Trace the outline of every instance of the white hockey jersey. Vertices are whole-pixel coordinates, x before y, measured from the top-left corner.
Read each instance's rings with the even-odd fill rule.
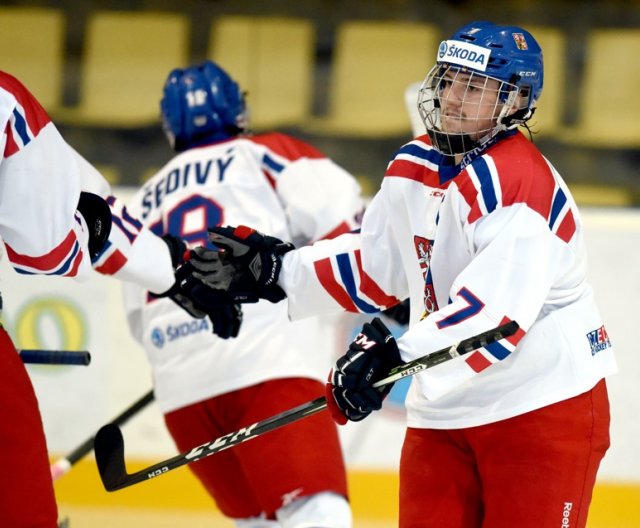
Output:
[[[287,135],[273,133],[251,137],[241,137],[184,152],[175,157],[141,188],[128,204],[130,212],[137,216],[157,234],[171,233],[194,245],[206,244],[208,226],[242,224],[299,245],[339,235],[358,227],[363,205],[359,186],[354,178],[312,147]],[[209,319],[195,320],[168,299],[151,300],[144,291],[131,285],[125,285],[125,305],[131,331],[144,347],[152,367],[156,399],[161,410],[167,412],[218,395],[272,379],[291,377],[301,377],[324,380],[330,367],[331,330],[316,317],[293,323],[288,321],[286,301],[274,305],[266,301],[243,305],[244,318],[238,338],[225,340],[213,335]],[[326,344],[327,354],[308,353],[309,343]]]
[[[169,252],[165,243],[142,226],[110,192],[108,183],[90,164],[65,142],[43,108],[21,83],[13,77],[0,71],[0,153],[0,236],[4,242],[7,257],[17,272],[27,274],[43,274],[83,278],[94,268],[101,273],[137,282],[157,293],[165,291],[173,284],[174,278]],[[92,262],[89,256],[87,227],[84,219],[76,210],[81,191],[93,192],[105,198],[111,207],[113,225],[108,241],[100,254]]]
[[[348,235],[285,254],[279,282],[288,295],[290,314],[294,318],[331,310],[337,303],[345,309],[369,312],[410,295],[411,321],[409,330],[397,341],[403,360],[409,361],[513,319],[522,327],[517,335],[415,375],[406,401],[409,427],[457,428],[474,426],[512,417],[580,394],[617,369],[612,347],[585,276],[586,260],[582,228],[576,205],[558,172],[520,132],[511,132],[461,170],[432,148],[427,136],[419,137],[402,147],[388,166],[382,186],[365,213],[360,236]]]

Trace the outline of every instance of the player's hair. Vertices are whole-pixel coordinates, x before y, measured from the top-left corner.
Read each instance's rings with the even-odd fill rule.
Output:
[[[489,22],[472,22],[457,30],[450,39],[442,42],[439,48],[436,65],[429,71],[419,91],[418,108],[434,147],[445,155],[465,154],[482,147],[499,133],[525,124],[532,116],[543,88],[543,58],[540,46],[529,32],[517,26],[499,26]],[[499,82],[495,124],[491,128],[481,131],[476,138],[471,138],[467,133],[444,130],[442,126],[443,108],[441,97],[446,83],[455,82],[465,82],[465,88],[483,86],[487,89],[486,79],[493,79]],[[463,119],[473,119],[473,117],[463,115]]]
[[[238,85],[225,70],[211,61],[183,69],[175,69],[170,72],[163,88],[163,97],[160,105],[164,131],[173,149],[179,152],[197,146],[226,139],[247,131],[248,126],[247,111],[244,96]]]

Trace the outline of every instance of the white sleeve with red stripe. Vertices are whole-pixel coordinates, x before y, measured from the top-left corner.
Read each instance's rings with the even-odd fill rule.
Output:
[[[98,256],[93,259],[92,264],[95,270],[102,274],[113,276],[117,279],[137,283],[156,293],[161,293],[170,288],[174,281],[174,275],[168,250],[166,244],[147,229],[139,220],[128,213],[124,204],[112,194],[109,184],[96,169],[74,150],[77,165],[81,176],[81,189],[102,196],[110,206],[112,218],[112,228],[107,242]]]
[[[73,152],[60,136],[44,110],[27,90],[15,78],[0,72],[0,107],[5,125],[2,130],[3,146],[0,168],[0,234],[5,244],[7,256],[17,271],[26,274],[45,274],[76,277],[85,276],[92,269],[86,251],[88,237],[83,219],[76,212],[80,189],[80,176],[74,168],[75,160]]]
[[[303,245],[320,239],[331,238],[358,228],[364,205],[359,184],[354,177],[312,146],[291,136],[278,133],[272,133],[254,137],[252,141],[266,148],[262,160],[262,169],[272,185],[282,204],[295,245]]]
[[[361,232],[345,234],[331,240],[324,240],[288,253],[283,257],[283,269],[279,282],[287,294],[289,305],[289,314],[292,319],[333,312],[340,309],[352,312],[373,313],[396,304],[409,295],[403,273],[394,273],[388,263],[394,260],[401,261],[390,224],[384,220],[389,217],[383,209],[383,199],[380,193],[372,201],[364,214]],[[368,259],[363,261],[362,255],[367,255]]]
[[[135,283],[154,293],[161,293],[169,289],[175,281],[174,273],[168,248],[164,241],[155,235],[136,218],[129,214],[125,205],[114,196],[107,196],[107,202],[111,208],[112,218],[112,229],[108,240],[101,252],[93,261],[94,268],[99,272],[106,275],[111,275],[118,279]]]
[[[326,238],[333,238],[341,234],[358,228],[361,215],[364,208],[364,202],[360,195],[360,188],[355,178],[328,159],[306,159],[297,160],[289,170],[284,171],[275,189],[282,202],[294,240],[314,241]]]
[[[96,170],[65,142],[42,107],[21,83],[7,74],[0,72],[0,122],[5,123],[2,133],[2,156],[0,166],[0,234],[5,244],[7,254],[16,272],[28,274],[45,274],[80,278],[89,275],[92,265],[88,253],[88,236],[84,218],[76,211],[81,189],[103,194],[110,188]],[[109,241],[97,265],[101,272],[115,275],[120,279],[137,281],[156,292],[166,291],[174,281],[167,248],[162,241],[143,231],[131,237],[114,228]],[[126,218],[126,211],[113,200],[112,211],[115,227]]]

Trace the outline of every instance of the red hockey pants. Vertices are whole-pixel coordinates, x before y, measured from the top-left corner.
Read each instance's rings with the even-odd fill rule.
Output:
[[[3,379],[0,383],[0,453],[2,457],[2,463],[0,467],[0,526],[15,528],[57,528],[57,510],[43,427],[36,397],[26,370],[10,338],[4,329],[0,325],[0,371]]]
[[[482,426],[456,430],[408,429],[402,451],[400,477],[400,528],[584,528],[599,465],[609,445],[609,403],[604,379],[591,390],[581,395],[513,418]]]

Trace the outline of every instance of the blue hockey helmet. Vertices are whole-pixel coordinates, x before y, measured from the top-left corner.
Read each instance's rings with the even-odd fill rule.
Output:
[[[172,147],[179,152],[197,146],[226,139],[247,131],[247,112],[244,97],[237,83],[221,67],[209,60],[203,63],[183,69],[175,69],[170,72],[163,89],[163,97],[160,104],[164,131]]]
[[[517,26],[499,26],[490,22],[479,21],[467,24],[455,32],[451,38],[442,42],[438,50],[436,64],[427,75],[419,91],[418,108],[434,146],[445,155],[465,154],[481,147],[502,131],[515,128],[530,119],[541,94],[543,85],[543,58],[540,46],[529,32]],[[458,82],[457,73],[468,75],[467,86],[482,86],[482,79],[492,78],[499,83],[495,123],[482,130],[477,129],[472,136],[462,130],[447,130],[443,123],[447,111],[445,102],[442,98],[443,88],[452,80]],[[472,117],[465,116],[467,123],[471,123]]]
[[[490,22],[474,22],[464,26],[454,33],[450,40],[441,43],[438,53],[438,62],[446,62],[456,55],[456,50],[450,50],[450,43],[457,41],[469,43],[491,51],[486,62],[480,59],[467,67],[485,75],[516,86],[520,89],[520,94],[527,98],[527,109],[533,107],[540,97],[543,86],[543,57],[541,48],[532,35],[523,28],[516,26],[499,26]],[[458,50],[457,58],[464,54]]]

